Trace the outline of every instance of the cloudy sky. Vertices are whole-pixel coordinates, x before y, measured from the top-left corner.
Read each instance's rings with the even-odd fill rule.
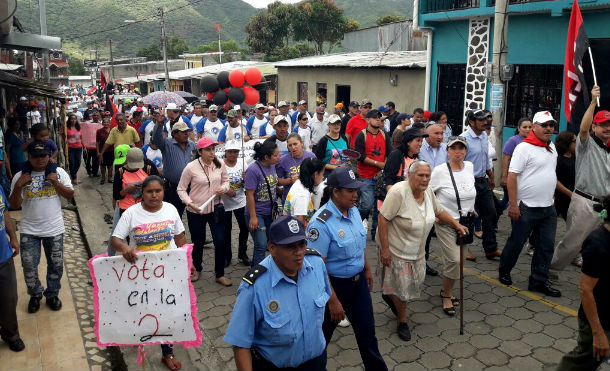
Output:
[[[257,8],[266,8],[268,4],[272,3],[273,2],[277,0],[242,0],[248,3]],[[295,3],[299,1],[300,0],[281,0],[282,2],[289,3]]]

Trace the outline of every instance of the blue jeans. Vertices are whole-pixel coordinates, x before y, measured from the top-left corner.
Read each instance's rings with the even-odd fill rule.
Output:
[[[518,220],[512,222],[512,231],[501,254],[499,269],[501,273],[509,273],[515,265],[525,243],[532,232],[534,233],[536,241],[536,246],[532,260],[531,267],[531,274],[529,280],[529,285],[535,286],[547,283],[549,267],[553,256],[557,219],[556,211],[554,206],[544,207],[529,207],[522,203],[519,206],[521,215]]]
[[[81,163],[82,157],[82,148],[68,148],[69,166],[69,170],[71,178],[76,179],[77,173]]]
[[[21,259],[24,276],[27,289],[29,295],[35,297],[43,297],[43,293],[46,298],[58,296],[61,285],[60,281],[63,274],[63,234],[49,237],[39,237],[27,234],[21,233],[20,237],[21,251]],[[38,266],[40,262],[41,254],[41,242],[47,261],[47,286],[46,290],[43,288],[38,275]]]
[[[267,241],[269,237],[269,229],[271,225],[272,221],[270,215],[265,215],[257,214],[256,216],[258,220],[258,227],[256,231],[250,233],[252,237],[254,246],[253,257],[251,265],[253,267],[261,262],[265,258],[265,254],[267,250]],[[246,224],[249,225],[250,217],[247,213],[246,216]]]
[[[372,210],[374,214],[375,204],[375,186],[376,182],[375,178],[368,179],[364,178],[359,180],[365,183],[360,189],[359,201],[360,201],[358,208],[360,215],[363,220],[367,219]],[[373,225],[376,225],[376,221],[374,217]]]

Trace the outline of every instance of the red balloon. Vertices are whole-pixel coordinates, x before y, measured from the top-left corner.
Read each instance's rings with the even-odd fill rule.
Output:
[[[224,89],[225,93],[228,93],[230,90],[230,88],[226,88]]]
[[[239,70],[234,70],[229,73],[229,81],[231,85],[232,86],[236,88],[242,87],[244,83],[245,77],[243,72]]]
[[[262,77],[262,73],[261,72],[258,68],[253,67],[248,69],[247,69],[245,73],[245,78],[248,83],[252,86],[258,85],[260,82]]]
[[[243,88],[245,95],[244,103],[248,104],[249,105],[254,105],[258,103],[260,98],[259,91],[251,87],[245,87]]]
[[[213,100],[214,94],[216,93],[212,92],[208,92],[206,96],[207,96],[207,100],[211,100],[209,101]]]

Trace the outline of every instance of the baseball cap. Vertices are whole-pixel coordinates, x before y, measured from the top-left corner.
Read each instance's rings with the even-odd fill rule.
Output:
[[[349,104],[350,107],[358,107],[360,106],[359,102],[355,101],[351,101]]]
[[[316,108],[316,113],[324,113],[325,111],[323,107],[320,107]]]
[[[603,111],[600,111],[594,116],[593,123],[597,123],[596,124],[604,122],[610,121],[610,112],[606,110],[601,110]]]
[[[264,108],[266,107],[262,104],[260,103],[259,103],[255,105],[255,109]]]
[[[376,109],[373,109],[366,114],[366,118],[378,118],[382,117],[382,115],[380,111]]]
[[[276,125],[283,121],[284,122],[289,123],[288,118],[285,116],[281,115],[277,115],[274,120],[273,126],[274,125]]]
[[[143,97],[142,99],[141,97],[137,99],[137,102],[143,102]]]
[[[305,100],[300,100],[298,103],[298,105],[306,105],[307,103],[307,101]]]
[[[389,112],[390,111],[389,108],[388,108],[383,105],[382,105],[377,108],[380,112],[385,113]]]
[[[360,103],[360,106],[365,106],[363,105],[371,104],[372,106],[372,101],[370,99],[366,98],[364,99],[362,99]]]
[[[283,107],[289,106],[289,104],[285,101],[279,101],[278,106],[278,108]]]
[[[481,109],[477,109],[470,112],[468,119],[469,120],[482,120],[487,118],[487,115],[485,111]]]
[[[114,152],[114,160],[113,164],[116,165],[120,165],[124,164],[127,158],[127,154],[130,148],[128,144],[123,144],[115,147]]]
[[[305,229],[304,224],[291,215],[285,215],[276,219],[271,225],[269,231],[270,241],[275,244],[282,245],[286,245],[297,242],[306,240]]]
[[[336,114],[332,114],[334,115],[330,115],[328,120],[329,124],[335,123],[337,122],[341,122],[341,117],[338,115]]]
[[[240,105],[234,105],[233,109],[236,111],[241,110],[241,109]]]
[[[170,111],[171,110],[175,111],[180,110],[176,104],[174,103],[168,103],[166,107],[166,111]]]
[[[226,113],[227,118],[228,117],[233,117],[231,118],[237,117],[237,113],[235,109],[232,109],[230,110]]]
[[[402,113],[397,116],[397,121],[400,122],[405,119],[410,119],[411,117],[410,115],[403,113]]]
[[[419,137],[425,138],[429,136],[429,135],[422,132],[421,129],[412,128],[408,128],[403,134],[402,143],[407,143],[412,140]]]
[[[131,169],[140,169],[144,167],[144,162],[143,153],[141,149],[136,147],[132,148],[130,148],[127,152],[126,156],[126,160],[127,166]]]
[[[20,96],[20,101],[25,101],[28,99],[24,96],[22,96],[21,98]]]
[[[42,155],[49,155],[49,150],[46,143],[40,141],[36,141],[28,146],[28,151],[27,149],[28,154],[35,156]]]
[[[452,136],[448,138],[447,148],[450,148],[453,144],[457,143],[461,143],[462,144],[467,148],[468,146],[466,138],[462,136]]]
[[[197,151],[199,151],[201,149],[206,148],[210,146],[214,146],[218,144],[218,143],[213,141],[211,138],[207,137],[203,137],[197,141]]]
[[[549,111],[539,111],[534,115],[533,119],[533,123],[536,124],[546,123],[547,122],[552,121],[556,123],[556,120],[554,119]]]
[[[224,146],[224,150],[226,151],[231,150],[241,150],[241,146],[240,143],[234,140],[229,140],[231,141],[226,142]]]
[[[216,111],[217,113],[218,109],[218,106],[214,104],[212,104],[211,106],[210,104],[208,111]]]
[[[344,108],[344,104],[340,102],[338,103],[333,107],[337,109],[342,109]]]
[[[184,121],[180,120],[174,124],[172,128],[172,132],[177,131],[190,131],[192,130]]]
[[[361,188],[365,184],[362,182],[357,180],[353,170],[349,167],[338,167],[330,173],[327,179],[327,185],[337,187],[343,188],[356,189]]]

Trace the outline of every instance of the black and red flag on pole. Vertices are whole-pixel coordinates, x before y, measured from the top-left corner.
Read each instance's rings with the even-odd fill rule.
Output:
[[[118,110],[113,101],[111,96],[107,93],[106,96],[105,111],[111,112],[110,113],[112,118],[111,119],[110,127],[112,128],[116,126],[117,125],[116,121],[115,116],[118,111]]]
[[[100,84],[103,92],[107,91],[106,90],[106,82],[107,84],[106,78],[102,70],[100,73]]]
[[[580,120],[583,114],[590,102],[589,94],[583,72],[582,63],[583,58],[589,47],[589,40],[584,29],[583,20],[577,0],[574,0],[572,8],[567,38],[564,77],[565,84],[564,89],[564,111],[571,131],[577,132],[580,125]]]

